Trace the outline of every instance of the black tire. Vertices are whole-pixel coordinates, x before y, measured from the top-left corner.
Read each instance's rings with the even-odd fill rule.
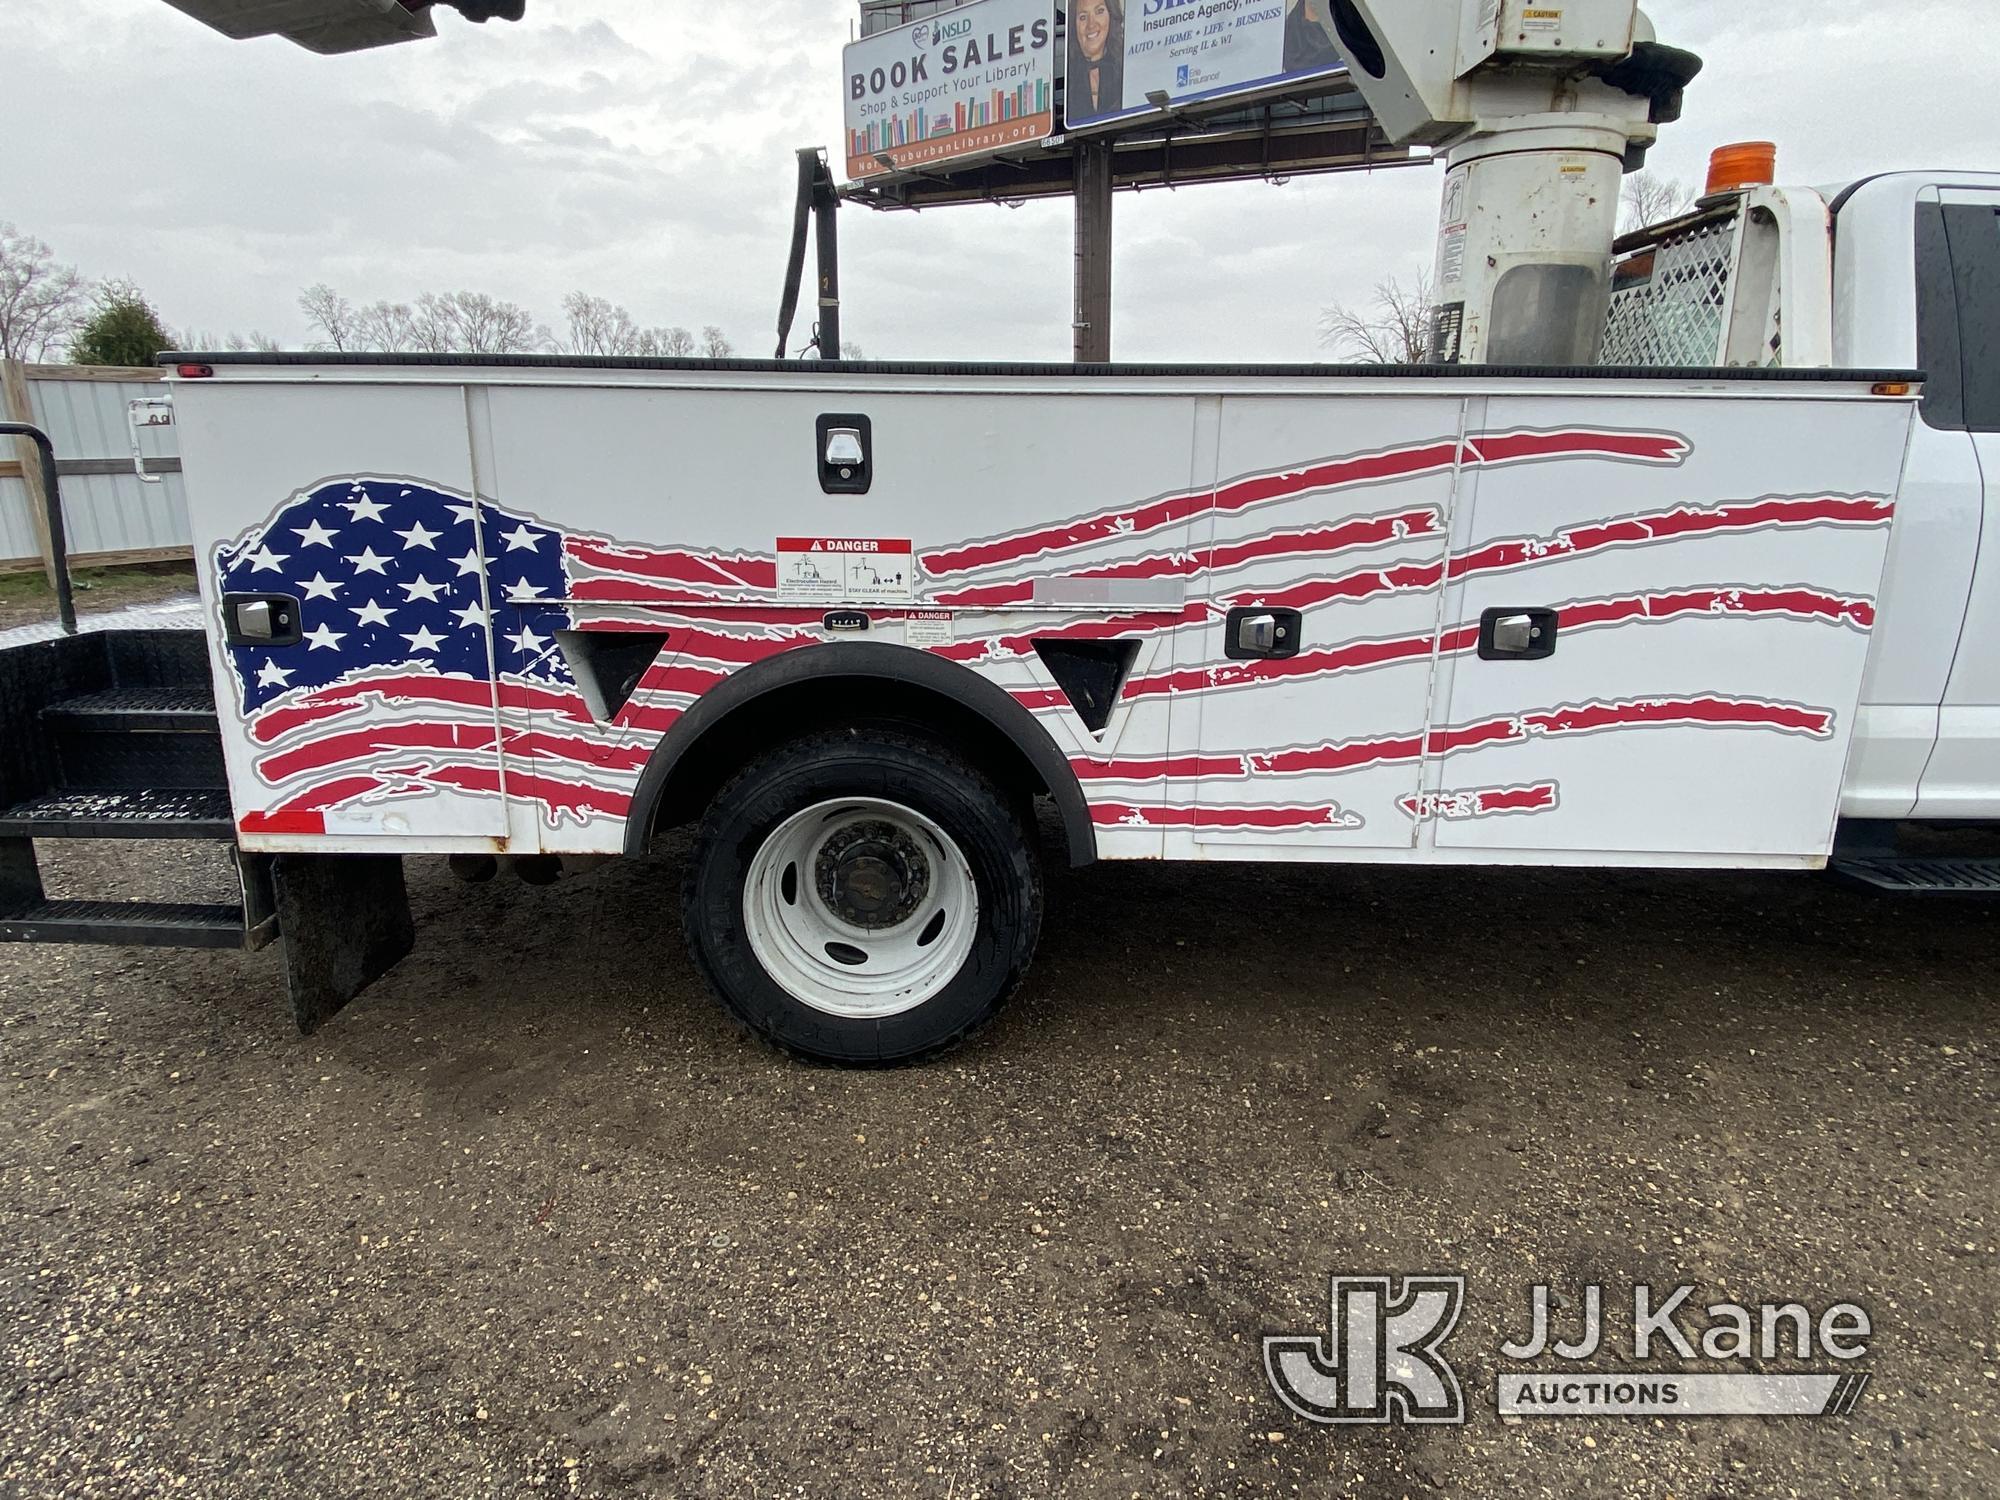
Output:
[[[683,922],[694,962],[725,1008],[746,1027],[794,1057],[849,1066],[888,1066],[923,1061],[957,1045],[993,1019],[1029,967],[1039,933],[1044,895],[1036,843],[1007,793],[947,746],[912,733],[873,726],[815,734],[784,744],[752,763],[717,794],[698,826],[683,888]],[[810,1005],[790,992],[759,960],[748,937],[745,903],[753,859],[764,842],[798,812],[845,797],[880,799],[919,812],[953,840],[971,872],[978,908],[970,949],[942,990],[908,1009],[880,1018],[844,1016]]]

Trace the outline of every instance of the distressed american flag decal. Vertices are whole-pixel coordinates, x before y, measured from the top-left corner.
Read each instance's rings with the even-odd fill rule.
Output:
[[[287,594],[300,600],[304,641],[281,648],[235,646],[228,652],[250,738],[259,746],[258,777],[277,790],[270,809],[244,818],[245,832],[322,833],[329,807],[439,795],[499,795],[501,736],[496,699],[526,704],[538,696],[581,700],[551,632],[569,621],[558,603],[568,591],[566,538],[546,525],[418,482],[368,478],[328,483],[292,498],[269,522],[217,552],[217,574],[222,592]]]
[[[283,594],[301,601],[303,642],[227,651],[259,788],[236,787],[245,834],[507,834],[507,804],[532,809],[560,847],[619,848],[640,772],[688,706],[747,664],[821,640],[820,612],[779,598],[773,554],[634,542],[558,529],[521,512],[416,480],[366,476],[323,481],[214,555],[222,592]],[[1449,470],[1578,459],[1678,468],[1691,446],[1672,432],[1491,432],[1315,461],[925,552],[926,603],[959,608],[949,638],[924,648],[995,679],[1030,713],[1055,721],[1074,712],[1062,688],[1023,668],[1047,639],[1188,641],[1123,681],[1120,710],[1192,695],[1247,694],[1278,684],[1428,664],[1476,649],[1478,625],[1464,620],[1400,636],[1370,632],[1370,602],[1625,549],[1776,529],[1887,526],[1894,508],[1887,496],[1813,494],[1685,503],[1447,550],[1440,510],[1389,495],[1343,515],[1339,495]],[[1101,828],[1223,827],[1274,832],[1359,829],[1362,815],[1282,778],[1328,775],[1588,733],[1696,726],[1830,738],[1834,715],[1823,707],[1715,694],[1530,706],[1479,724],[1403,724],[1352,740],[1218,752],[1069,751],[1095,820]],[[1867,633],[1874,602],[1806,585],[1726,583],[1560,603],[1565,634],[1698,618],[1780,619]],[[1271,583],[1235,583],[1171,608],[1007,617],[1035,597],[1036,577],[1221,579],[1251,565],[1287,568]],[[655,631],[669,642],[614,712],[575,680],[558,631]],[[1245,662],[1212,660],[1223,610],[1282,604],[1338,626],[1291,659]],[[1424,821],[1556,812],[1561,798],[1554,779],[1405,798],[1400,813]],[[1199,515],[1230,522],[1202,547],[1178,548],[1166,534]],[[1369,561],[1361,554],[1427,542],[1433,556]]]

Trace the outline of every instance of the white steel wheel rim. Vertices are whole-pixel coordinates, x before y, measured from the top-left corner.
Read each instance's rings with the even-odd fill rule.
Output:
[[[786,993],[815,1010],[848,1019],[878,1019],[902,1014],[937,996],[960,970],[972,948],[978,925],[978,892],[970,866],[956,842],[928,817],[902,804],[872,798],[840,798],[819,803],[787,818],[763,841],[749,862],[743,902],[747,940],[761,967]]]

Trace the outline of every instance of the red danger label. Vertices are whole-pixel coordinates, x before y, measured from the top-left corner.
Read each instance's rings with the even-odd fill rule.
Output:
[[[780,537],[778,541],[778,552],[882,554],[887,553],[911,554],[914,550],[911,539],[873,539]]]
[[[800,537],[777,538],[779,598],[794,602],[832,604],[905,604],[914,597],[914,557],[911,539]]]

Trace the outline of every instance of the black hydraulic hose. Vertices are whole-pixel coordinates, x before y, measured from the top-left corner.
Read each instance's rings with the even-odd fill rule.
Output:
[[[818,150],[809,148],[798,151],[798,181],[792,241],[778,320],[778,339],[775,358],[782,360],[788,358],[788,344],[802,286],[808,229],[812,211],[818,162]]]
[[[67,635],[76,635],[78,627],[67,556],[66,532],[60,496],[57,464],[52,442],[44,431],[30,423],[0,422],[0,437],[26,437],[36,444],[40,455],[49,538],[50,560],[62,628]]]

